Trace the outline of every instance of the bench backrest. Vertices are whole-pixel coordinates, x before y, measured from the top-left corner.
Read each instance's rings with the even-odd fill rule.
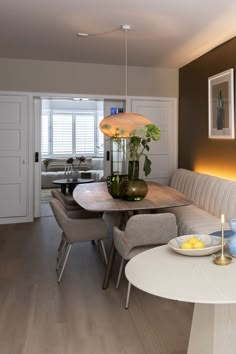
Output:
[[[225,216],[228,221],[233,218],[236,218],[236,182],[188,170],[182,169],[177,169],[173,175],[171,179],[170,186],[175,189],[183,193],[191,200],[192,200],[194,205],[209,212],[209,213],[218,217],[222,214],[225,214]]]

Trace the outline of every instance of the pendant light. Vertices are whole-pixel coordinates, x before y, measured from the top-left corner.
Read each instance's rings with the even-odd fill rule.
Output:
[[[120,29],[125,32],[125,89],[126,113],[120,113],[108,116],[103,119],[100,123],[99,128],[106,136],[110,137],[123,138],[127,138],[138,128],[146,125],[152,122],[147,118],[142,115],[130,112],[127,112],[127,95],[128,77],[127,54],[127,32],[131,30],[131,26],[126,24],[125,25],[121,25]]]

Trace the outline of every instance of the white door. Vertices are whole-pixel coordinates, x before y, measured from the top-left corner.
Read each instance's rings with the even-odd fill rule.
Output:
[[[27,96],[0,95],[0,223],[5,222],[7,217],[11,223],[10,218],[23,217],[27,216],[27,198],[28,194],[27,185],[29,182],[27,178],[27,162],[28,140],[28,134],[29,104]]]
[[[147,177],[145,177],[142,167],[140,169],[140,177],[146,180],[160,182],[158,183],[168,184],[173,171],[177,168],[178,145],[177,116],[177,104],[176,99],[157,99],[150,99],[131,99],[130,106],[132,112],[144,115],[148,118],[155,124],[159,126],[161,131],[161,136],[159,141],[150,143],[150,150],[148,154],[152,163],[151,168],[152,169],[151,174]],[[141,166],[142,166],[142,161],[141,159]]]

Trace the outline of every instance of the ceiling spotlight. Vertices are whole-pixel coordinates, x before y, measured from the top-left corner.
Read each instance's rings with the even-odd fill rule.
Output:
[[[81,33],[79,32],[78,31],[77,36],[82,37],[87,37],[90,35],[87,33]]]

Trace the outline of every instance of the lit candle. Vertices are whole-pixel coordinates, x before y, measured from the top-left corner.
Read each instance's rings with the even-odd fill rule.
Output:
[[[221,214],[221,223],[224,224],[225,220],[224,214]]]
[[[224,226],[225,218],[224,214],[221,214],[221,229],[222,233],[221,240],[221,254],[220,256],[216,256],[214,260],[214,263],[218,265],[226,265],[230,263],[231,263],[232,259],[231,257],[227,256],[224,255]]]
[[[225,219],[224,214],[221,214],[221,229],[222,233],[221,242],[222,242],[221,249],[221,256],[223,259],[224,255],[224,223]]]

